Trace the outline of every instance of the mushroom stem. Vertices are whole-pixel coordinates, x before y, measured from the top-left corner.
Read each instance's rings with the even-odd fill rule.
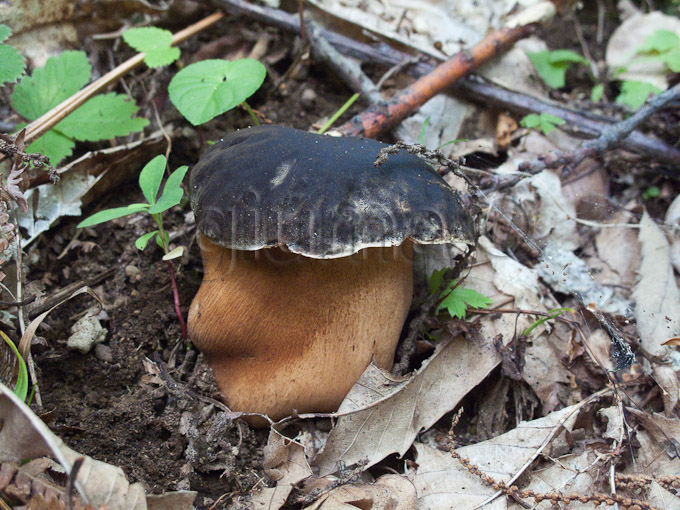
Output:
[[[324,260],[306,258],[275,248],[251,252],[227,249],[213,243],[201,234],[200,243],[205,273],[203,282],[191,305],[188,320],[189,336],[214,370],[217,382],[230,407],[236,411],[266,413],[273,419],[280,419],[294,412],[329,412],[335,410],[372,359],[380,368],[389,369],[412,298],[412,243],[408,241],[398,247],[367,248],[350,257]]]

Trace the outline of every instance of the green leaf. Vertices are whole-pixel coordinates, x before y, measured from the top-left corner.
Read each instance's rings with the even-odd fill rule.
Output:
[[[55,167],[65,158],[71,155],[75,145],[74,141],[54,130],[50,130],[41,136],[29,145],[26,150],[29,153],[37,152],[48,157],[51,165]]]
[[[44,67],[35,69],[31,76],[25,76],[15,88],[12,98],[12,105],[19,114],[30,120],[34,120],[78,91],[90,80],[91,66],[85,53],[81,51],[65,51],[58,56],[49,58]]]
[[[94,141],[112,138],[118,136],[125,136],[131,133],[142,131],[149,123],[148,119],[132,117],[137,113],[138,108],[134,102],[129,100],[124,94],[109,93],[96,96],[90,99],[54,127],[65,135],[80,141]]]
[[[662,53],[677,48],[680,44],[680,37],[672,31],[659,29],[648,36],[642,46],[638,47],[637,53],[651,53],[655,52]]]
[[[145,210],[149,207],[148,204],[132,204],[128,206],[103,210],[98,212],[86,219],[80,222],[77,227],[79,228],[83,228],[95,225],[132,214]]]
[[[188,166],[181,166],[174,171],[168,178],[162,194],[157,203],[153,204],[149,209],[149,213],[154,214],[159,214],[179,204],[184,193],[181,187],[181,183],[188,169]]]
[[[604,94],[604,84],[597,84],[592,88],[591,93],[591,101],[595,103],[599,102],[602,98]]]
[[[521,334],[523,336],[528,336],[535,328],[549,320],[553,319],[565,312],[575,313],[574,309],[564,307],[566,308],[559,308],[553,309],[548,311],[549,316],[545,316],[535,321],[531,326],[524,330]]]
[[[4,332],[0,331],[0,335],[13,353],[16,356],[18,364],[18,370],[17,381],[14,388],[14,392],[18,398],[25,402],[28,392],[28,373],[25,361],[19,352],[15,344]]]
[[[171,47],[172,41],[172,32],[155,27],[141,27],[127,30],[122,35],[126,43],[138,51],[146,53],[144,60],[148,67],[154,68],[170,64],[179,58],[180,54],[179,48]]]
[[[430,120],[430,116],[427,116],[422,124],[419,136],[418,143],[420,145],[424,145],[424,142],[426,134],[427,126]]]
[[[624,81],[621,85],[621,90],[615,102],[629,106],[631,109],[636,110],[640,108],[646,101],[650,95],[654,95],[660,93],[662,90],[655,86],[646,82]]]
[[[451,291],[442,301],[437,307],[436,312],[446,309],[451,317],[455,317],[460,319],[464,318],[468,307],[473,308],[486,308],[493,303],[491,299],[476,291],[471,289],[463,288],[456,286]]]
[[[588,61],[576,53],[570,50],[556,50],[552,52],[545,50],[538,52],[527,52],[529,57],[541,78],[546,84],[552,88],[563,88],[565,84],[566,70],[575,63],[588,64]]]
[[[145,249],[148,243],[158,232],[158,229],[143,235],[136,240],[135,243],[136,248],[142,251]]]
[[[25,62],[24,58],[16,49],[11,46],[3,44],[0,44],[0,84],[8,82],[13,82],[19,78],[23,73],[25,69]]]
[[[527,128],[534,129],[539,128],[545,135],[556,129],[556,126],[565,124],[565,121],[561,118],[544,112],[539,115],[537,114],[529,114],[520,120],[520,125]]]
[[[213,59],[199,62],[190,65],[178,72],[172,79],[168,88],[170,99],[177,109],[194,125],[202,124],[231,109],[251,96],[263,83],[266,73],[265,67],[258,61],[251,59],[242,59],[234,61],[218,60]]]
[[[680,48],[676,48],[664,54],[659,57],[669,68],[673,72],[677,73],[680,72]]]
[[[139,185],[146,199],[151,205],[155,204],[159,189],[165,172],[166,164],[166,158],[162,155],[158,155],[146,164],[140,173],[139,178]]]
[[[648,200],[653,198],[657,198],[660,194],[660,188],[657,186],[652,186],[648,188],[642,193],[642,196],[643,200]]]
[[[440,270],[434,270],[428,282],[429,291],[432,295],[438,292],[443,282],[444,276],[449,269],[445,268]]]
[[[169,235],[167,231],[162,231],[164,232],[159,232],[155,239],[157,244],[164,252],[166,251],[169,244]]]
[[[554,64],[567,63],[578,63],[588,65],[589,63],[586,59],[577,53],[571,50],[563,49],[560,49],[549,52],[549,61]]]
[[[0,24],[0,42],[2,42],[6,40],[11,35],[12,31],[10,27],[4,24]]]

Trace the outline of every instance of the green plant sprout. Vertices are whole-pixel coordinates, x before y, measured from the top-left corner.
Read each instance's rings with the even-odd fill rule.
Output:
[[[94,96],[61,121],[53,128],[28,146],[27,152],[38,152],[48,157],[52,166],[56,166],[65,158],[71,155],[76,141],[93,141],[104,140],[141,131],[149,124],[148,119],[134,117],[138,110],[135,103],[122,94],[108,93]],[[86,54],[82,51],[65,51],[59,55],[49,58],[44,67],[35,69],[32,75],[25,75],[15,88],[12,98],[12,105],[15,111],[30,121],[35,120],[77,92],[90,81],[91,73],[91,66]],[[19,129],[23,128],[26,124],[20,124]]]
[[[233,61],[217,59],[209,59],[194,63],[179,71],[172,79],[168,87],[169,97],[171,101],[184,117],[193,125],[200,125],[229,110],[242,103],[255,123],[260,124],[256,116],[245,100],[258,90],[262,84],[266,75],[266,70],[263,64],[253,59],[246,58]]]
[[[652,186],[648,188],[642,193],[642,199],[646,201],[655,198],[659,197],[659,196],[661,192],[660,188],[657,186]]]
[[[546,313],[549,314],[537,320],[530,326],[521,333],[521,336],[528,336],[534,329],[542,324],[559,316],[565,312],[575,313],[575,310],[566,307],[562,308],[558,308],[550,310]]]
[[[171,64],[179,58],[181,49],[171,46],[173,34],[169,31],[155,27],[140,27],[129,29],[123,32],[122,36],[125,42],[134,49],[145,54],[144,59],[145,64],[151,68],[156,68]]]
[[[571,50],[561,49],[551,51],[545,50],[538,52],[526,52],[540,77],[548,87],[558,89],[564,87],[567,70],[575,64],[582,64],[587,66],[588,62],[585,58]]]
[[[342,114],[353,105],[359,97],[360,93],[355,93],[331,116],[328,120],[317,132],[317,134],[322,134],[326,132],[337,120]]]
[[[441,299],[435,310],[435,314],[445,309],[450,316],[460,319],[464,319],[468,308],[486,309],[492,304],[492,300],[486,296],[472,289],[460,287],[458,279],[451,281],[444,290],[440,290],[444,281],[444,276],[449,269],[445,269],[439,270],[435,270],[431,276],[428,283],[429,289],[431,294],[440,293]]]
[[[22,401],[26,401],[28,394],[28,375],[26,363],[14,343],[4,332],[0,330],[0,336],[5,342],[16,357],[18,364],[18,371],[17,380],[13,391]]]
[[[25,67],[25,58],[14,48],[6,44],[0,44],[0,85],[9,82],[14,82],[24,73]],[[11,34],[11,29],[6,25],[0,23],[0,43],[6,40]]]
[[[140,250],[144,250],[150,241],[155,238],[156,242],[164,251],[163,259],[167,265],[173,291],[175,311],[178,317],[182,333],[182,339],[186,340],[187,334],[185,322],[180,310],[179,294],[171,260],[183,255],[183,246],[178,247],[172,250],[169,249],[169,235],[164,228],[162,214],[169,209],[177,205],[181,202],[184,193],[181,184],[188,169],[188,166],[182,166],[173,171],[167,179],[162,192],[159,197],[159,192],[165,171],[166,165],[166,158],[162,155],[158,155],[146,164],[139,175],[139,185],[147,203],[134,203],[127,206],[103,210],[96,213],[78,224],[78,228],[88,227],[140,212],[146,212],[151,215],[158,228],[139,237],[135,242],[135,246]]]
[[[530,129],[539,129],[546,135],[555,130],[557,126],[565,124],[565,121],[561,118],[551,114],[543,112],[539,114],[531,114],[527,115],[520,120],[520,125]]]

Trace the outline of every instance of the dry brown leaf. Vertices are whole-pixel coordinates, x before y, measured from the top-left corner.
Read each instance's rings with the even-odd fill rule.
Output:
[[[640,445],[636,452],[637,456],[637,463],[629,469],[624,470],[625,473],[630,475],[641,474],[648,476],[660,477],[667,476],[676,476],[680,471],[680,459],[676,457],[673,458],[668,456],[668,441],[664,439],[660,442],[656,441],[653,436],[646,430],[641,429],[636,431],[636,438]]]
[[[665,489],[655,481],[652,480],[648,497],[648,501],[652,506],[666,510],[680,510],[680,498],[676,495]]]
[[[664,342],[662,342],[662,345],[675,346],[680,346],[680,337],[674,337]]]
[[[295,484],[312,475],[312,472],[305,456],[304,447],[298,443],[283,436],[275,430],[271,430],[267,446],[264,451],[264,466],[266,475],[273,480],[277,481],[276,486],[264,488],[252,496],[251,500],[256,510],[276,510],[284,504]]]
[[[383,397],[387,392],[378,392],[379,400],[360,408],[351,414],[340,417],[330,434],[323,450],[314,460],[313,464],[319,468],[321,477],[334,472],[340,464],[351,465],[363,460],[367,462],[367,467],[373,465],[394,451],[402,455],[408,450],[418,432],[428,429],[442,416],[449,411],[499,363],[499,357],[488,337],[483,340],[473,341],[457,337],[447,339],[440,344],[431,358],[427,360],[417,372],[396,391]],[[367,384],[362,375],[345,400],[352,401],[356,392]]]
[[[311,505],[305,510],[356,510],[357,508],[375,510],[416,510],[416,490],[414,484],[406,476],[394,475],[384,475],[371,484],[353,485],[345,485],[334,489]]]
[[[660,345],[670,338],[680,336],[680,299],[670,259],[668,242],[663,232],[645,211],[640,222],[639,240],[642,246],[642,262],[639,269],[640,280],[634,292],[636,302],[635,311],[638,332],[641,339],[642,347],[651,354],[658,357],[664,357],[668,354],[669,349]]]
[[[680,272],[680,194],[674,198],[674,199],[668,207],[664,221],[669,226],[674,227],[672,231],[669,235],[670,247],[670,254],[671,260],[677,272]]]
[[[456,452],[478,466],[480,470],[498,480],[508,481],[530,463],[562,427],[570,431],[582,404],[578,404],[552,413],[545,417],[533,421],[520,423],[518,427],[498,437],[473,445],[457,448]],[[494,489],[483,483],[479,477],[473,475],[447,452],[443,452],[420,443],[415,443],[418,466],[414,482],[417,490],[419,510],[439,510],[443,508],[460,508],[471,509],[485,501],[495,493]],[[505,497],[500,497],[484,507],[486,510],[500,510],[506,508]]]
[[[647,431],[654,439],[660,443],[667,443],[671,439],[680,445],[680,420],[676,417],[667,417],[659,413],[647,413],[634,408],[627,408],[628,412],[636,416],[641,422]]]

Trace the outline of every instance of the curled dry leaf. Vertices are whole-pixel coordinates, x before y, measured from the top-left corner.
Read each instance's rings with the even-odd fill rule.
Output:
[[[76,489],[86,502],[98,508],[104,506],[109,510],[144,510],[148,508],[142,483],[129,484],[122,469],[80,454],[69,448],[7,387],[0,383],[0,421],[3,425],[0,431],[0,463],[9,462],[19,462],[25,459],[33,459],[46,456],[55,458],[70,476],[76,461],[83,459],[75,484]],[[188,510],[193,508],[190,502],[181,509]]]
[[[334,489],[311,505],[305,510],[355,510],[359,508],[369,508],[373,510],[416,510],[416,490],[414,484],[406,476],[394,475],[384,475],[371,484],[351,485],[345,485]]]
[[[298,443],[282,436],[279,432],[272,429],[270,433],[268,443],[264,451],[264,464],[265,472],[269,478],[276,481],[276,486],[263,488],[260,492],[254,494],[251,499],[255,510],[276,510],[284,505],[295,484],[312,475],[312,471],[305,456],[304,447]]]
[[[394,388],[394,382],[385,377],[386,386],[392,384],[392,392],[388,386],[371,389],[375,399],[369,403],[362,401],[363,406],[355,408],[354,401],[358,392],[365,393],[365,386],[374,386],[363,375],[352,389],[341,406],[341,410],[353,412],[339,417],[335,426],[331,431],[323,451],[314,459],[314,465],[319,468],[321,477],[333,472],[342,464],[350,466],[366,459],[368,468],[395,451],[401,455],[406,452],[419,432],[429,428],[448,411],[452,410],[467,393],[484,379],[499,362],[499,357],[490,338],[471,340],[457,337],[447,339],[440,344],[434,353],[410,379]]]

